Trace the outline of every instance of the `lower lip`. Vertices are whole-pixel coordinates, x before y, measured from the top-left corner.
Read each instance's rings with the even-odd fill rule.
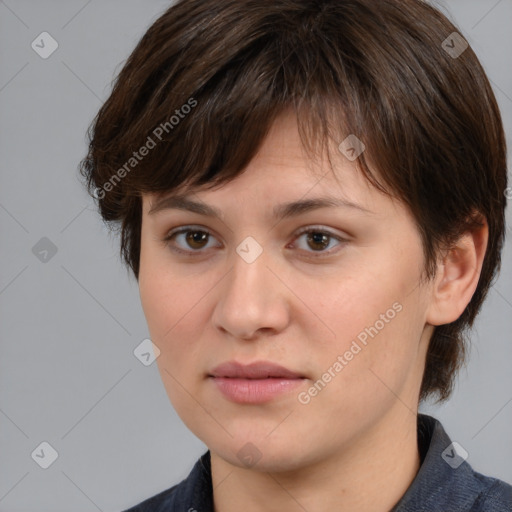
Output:
[[[283,378],[251,379],[233,378],[211,377],[221,392],[230,400],[237,403],[261,403],[269,401],[275,397],[295,389],[303,383],[304,379],[300,378],[291,379]]]

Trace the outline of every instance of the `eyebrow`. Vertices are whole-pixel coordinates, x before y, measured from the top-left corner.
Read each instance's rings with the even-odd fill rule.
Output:
[[[329,207],[340,207],[358,210],[367,214],[374,214],[376,213],[356,203],[344,199],[329,197],[318,197],[316,198],[300,200],[287,203],[283,203],[274,207],[273,212],[273,217],[279,220],[300,215],[313,210]],[[147,214],[152,215],[163,210],[172,209],[178,209],[188,211],[202,215],[222,219],[222,214],[220,210],[210,205],[192,200],[186,194],[179,194],[161,199],[154,204]]]

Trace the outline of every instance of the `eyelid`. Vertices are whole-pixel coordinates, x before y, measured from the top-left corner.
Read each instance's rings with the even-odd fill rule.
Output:
[[[338,234],[334,232],[331,228],[326,227],[322,225],[309,225],[302,228],[295,232],[294,236],[297,237],[302,234],[306,232],[310,232],[312,231],[324,233],[330,235],[330,236],[339,240],[348,240],[349,238],[348,234],[344,235]]]

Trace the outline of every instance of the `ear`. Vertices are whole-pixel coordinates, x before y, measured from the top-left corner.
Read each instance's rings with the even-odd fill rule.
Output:
[[[432,290],[431,300],[427,313],[426,321],[433,326],[448,324],[458,319],[470,301],[477,287],[488,242],[488,224],[482,216],[480,226],[463,234],[454,245],[441,256],[438,264],[437,273]]]

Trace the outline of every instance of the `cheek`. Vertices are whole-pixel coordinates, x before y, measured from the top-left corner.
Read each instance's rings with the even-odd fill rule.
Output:
[[[193,306],[199,302],[198,294],[193,292],[182,282],[183,278],[176,276],[161,278],[150,278],[146,275],[139,282],[141,300],[152,342],[159,348],[160,354],[156,361],[160,375],[170,401],[183,417],[187,418],[193,414],[195,402],[190,400],[190,393],[196,396],[197,392],[196,386],[199,373],[202,369],[197,365],[200,360],[200,348],[196,340],[200,340],[201,322],[204,320],[199,318],[201,308]]]
[[[336,335],[338,339],[336,348],[342,349],[346,343],[360,335],[360,339],[363,343],[368,329],[374,332],[372,327],[377,323],[378,333],[386,331],[390,323],[394,322],[399,315],[397,311],[404,296],[402,291],[404,287],[402,282],[413,278],[394,273],[380,261],[381,268],[375,262],[366,265],[363,261],[359,266],[351,268],[350,276],[341,276],[320,289],[315,294],[319,299],[320,306],[319,311]]]
[[[139,280],[139,290],[142,306],[146,320],[154,342],[158,341],[162,341],[165,334],[179,318],[176,318],[179,307],[178,295],[175,288],[175,282],[173,287],[166,286],[166,280],[161,278],[151,277],[147,277],[141,271],[141,277]]]
[[[408,322],[401,303],[396,300],[396,296],[386,291],[381,294],[376,294],[374,289],[373,297],[363,296],[353,297],[353,300],[339,300],[335,302],[336,307],[331,307],[331,312],[329,320],[336,335],[335,339],[326,339],[323,348],[322,361],[324,366],[330,366],[335,361],[342,361],[344,378],[353,381],[356,386],[368,384],[368,369],[375,366],[388,371],[389,365],[394,366],[407,355],[407,346],[404,340],[407,336],[405,328]]]
[[[155,247],[152,241],[142,239],[139,278],[139,293],[144,314],[154,343],[163,345],[161,349],[169,345],[168,341],[187,315],[187,310],[191,310],[191,303],[196,287],[191,287],[187,277],[177,272],[170,263],[166,253],[160,248]]]
[[[324,289],[323,308],[319,310],[336,337],[326,338],[320,345],[322,351],[314,350],[309,356],[320,362],[318,370],[327,372],[338,360],[339,378],[333,388],[337,388],[336,394],[348,392],[358,396],[365,394],[369,402],[400,387],[413,369],[418,352],[418,345],[423,326],[421,292],[416,286],[421,272],[410,265],[402,265],[399,260],[381,259],[372,266],[361,265],[356,277],[340,280]]]
[[[198,368],[197,363],[201,361],[200,344],[209,312],[205,307],[209,290],[214,286],[215,280],[206,277],[200,279],[175,272],[167,263],[159,266],[155,260],[155,265],[151,265],[151,271],[148,271],[148,266],[141,265],[139,284],[139,290],[142,306],[152,341],[160,350],[160,355],[157,360],[166,388],[174,386],[170,374],[183,383],[190,381],[204,368]],[[148,258],[145,263],[150,263]]]

